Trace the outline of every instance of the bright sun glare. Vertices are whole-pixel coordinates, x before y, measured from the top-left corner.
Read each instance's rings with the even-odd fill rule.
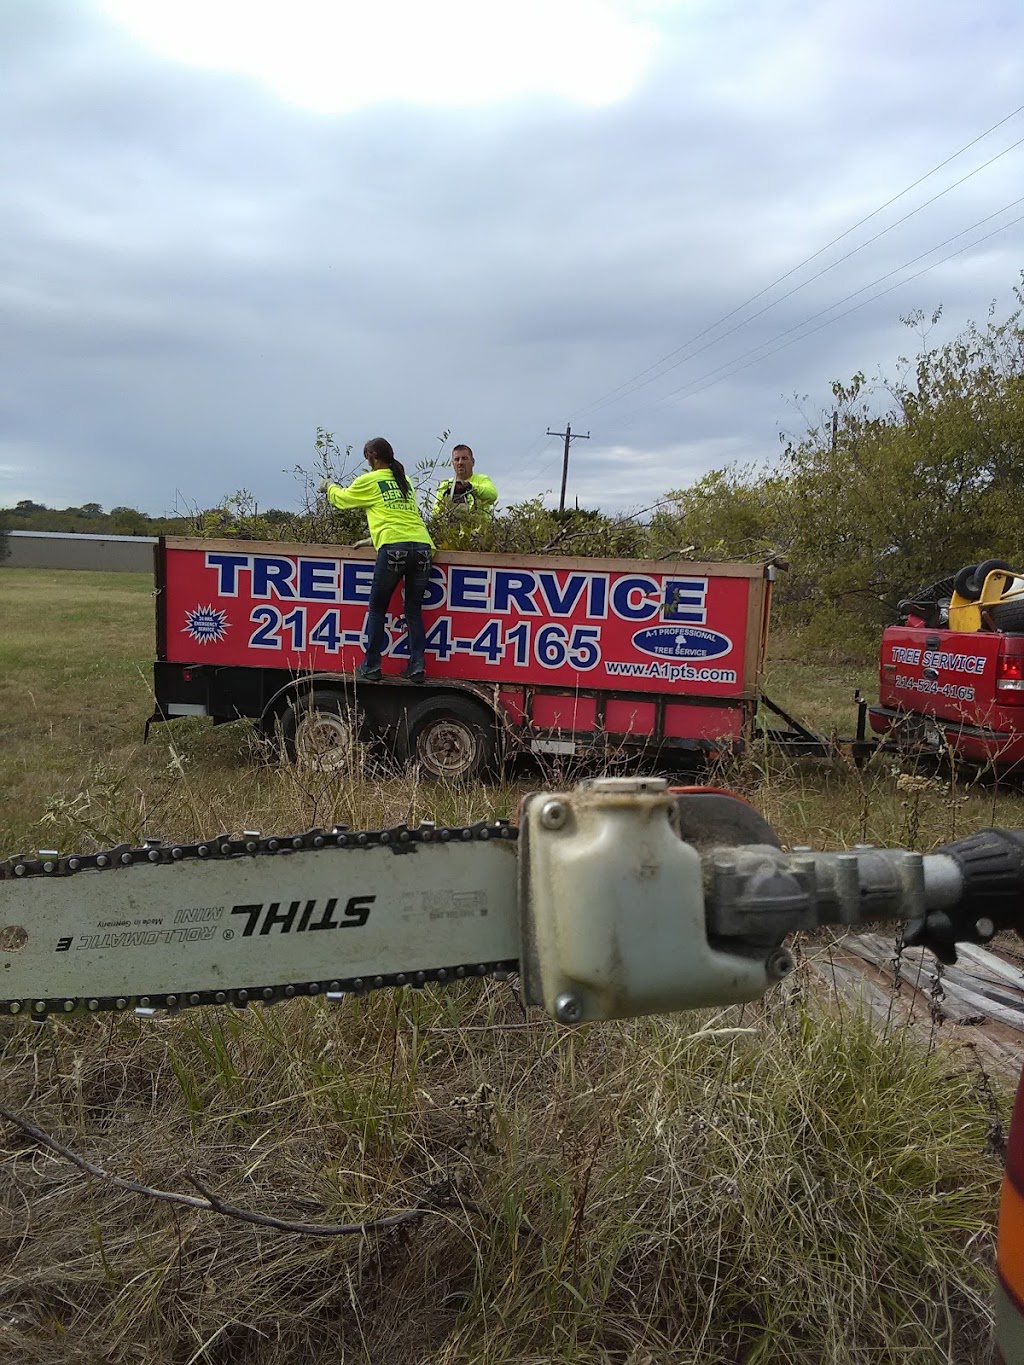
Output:
[[[101,0],[103,10],[140,42],[165,57],[199,67],[243,73],[268,85],[283,99],[319,113],[338,113],[383,100],[452,107],[477,106],[530,95],[550,94],[593,107],[614,102],[628,95],[647,65],[655,40],[640,0],[512,0],[500,5],[491,0],[242,0]]]

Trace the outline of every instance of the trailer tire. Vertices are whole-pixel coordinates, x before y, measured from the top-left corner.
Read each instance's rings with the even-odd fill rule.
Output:
[[[401,724],[402,756],[407,762],[417,765],[423,777],[431,781],[470,781],[483,779],[493,769],[497,756],[497,738],[493,716],[483,705],[461,696],[441,695],[425,699],[409,707]]]
[[[367,754],[368,727],[364,710],[352,697],[333,689],[315,689],[298,696],[293,697],[282,713],[280,723],[280,737],[286,756],[294,763],[315,767],[324,772],[345,773],[361,773]]]

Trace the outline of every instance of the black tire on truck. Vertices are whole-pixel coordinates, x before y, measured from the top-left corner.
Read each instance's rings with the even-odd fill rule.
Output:
[[[993,626],[1002,633],[1024,633],[1024,599],[1019,599],[1003,602],[986,609]]]
[[[294,697],[285,708],[280,719],[280,737],[286,755],[294,763],[306,764],[322,771],[356,773],[362,772],[367,753],[368,729],[365,713],[356,700],[345,692],[329,688],[319,688]]]
[[[408,707],[400,726],[401,757],[418,766],[422,775],[431,781],[466,781],[482,779],[493,770],[497,756],[497,737],[493,715],[484,705],[466,697],[450,694],[426,698]]]

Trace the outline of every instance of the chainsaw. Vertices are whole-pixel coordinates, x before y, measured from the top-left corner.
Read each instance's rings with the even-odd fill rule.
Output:
[[[955,962],[957,942],[987,943],[999,930],[1019,927],[1024,876],[1024,833],[986,829],[929,854],[859,845],[847,852],[784,851],[769,824],[741,798],[710,789],[671,789],[663,779],[606,778],[524,797],[518,826],[501,820],[451,828],[428,822],[360,832],[341,825],[270,838],[252,830],[189,844],[146,843],[73,856],[45,851],[0,862],[0,1014],[40,1020],[54,1014],[133,1011],[141,1015],[209,1005],[241,1007],[307,997],[341,998],[381,989],[519,973],[524,998],[566,1025],[752,1001],[794,970],[786,937],[824,927],[901,921],[904,945],[923,945],[945,962]]]

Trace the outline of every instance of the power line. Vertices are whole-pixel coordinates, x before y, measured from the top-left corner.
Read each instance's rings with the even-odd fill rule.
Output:
[[[1009,203],[931,248],[858,289],[854,291],[816,313],[792,325],[765,342],[761,343],[738,356],[697,378],[688,381],[677,389],[661,396],[653,402],[658,403],[689,388],[694,384],[698,384],[704,379],[717,374],[721,370],[730,368],[737,361],[752,355],[793,332],[803,327],[839,307],[843,304],[890,278],[945,247],[951,243],[1018,205],[1024,201],[1023,196]],[[626,415],[627,417],[644,410],[647,405],[642,405]],[[1002,225],[996,232],[1004,230],[1018,220],[1014,220],[1010,223]],[[966,250],[977,243],[967,243],[961,251]],[[929,269],[933,268],[943,262],[935,262]],[[915,275],[910,279],[916,279],[919,275]],[[910,281],[900,281],[896,284],[903,283]],[[881,293],[873,297],[882,297]],[[984,241],[988,237],[977,240]],[[871,302],[870,299],[863,302]],[[891,292],[887,290],[882,293]],[[838,319],[829,319],[833,321]],[[958,252],[953,255],[962,253]]]
[[[760,309],[694,351],[630,388],[620,395],[624,399],[710,348],[771,310],[890,232],[1010,152],[1024,144],[1024,138],[1021,138],[905,215]],[[606,399],[594,406],[601,406],[605,402],[618,400]]]
[[[679,347],[592,402],[584,405],[570,414],[570,418],[580,412],[590,410],[624,390],[635,391],[630,386],[704,337],[753,303],[882,212],[1006,123],[1024,111],[1023,104],[980,134],[870,213],[866,215],[816,251]]]
[[[1024,201],[1023,197],[1006,205],[959,233],[953,235],[937,245],[877,279],[870,284],[855,291],[835,303],[778,334],[769,341],[744,353],[719,369],[727,369],[737,361],[751,355],[767,346],[772,346],[765,356],[758,357],[737,369],[734,373],[771,356],[793,344],[837,321],[864,306],[875,301],[903,285],[913,281],[941,265],[968,251],[1020,222],[1024,221],[1024,214],[1018,217],[969,243],[912,275],[897,281],[886,289],[882,290],[842,313],[825,321],[781,346],[776,347],[772,344],[798,328],[806,327],[808,323],[820,317],[867,290],[899,273],[945,246]],[[714,370],[685,384],[665,395],[665,398],[673,396],[702,383],[703,379],[719,372]],[[703,390],[699,387],[685,396],[693,396]],[[727,378],[728,374],[721,377]]]
[[[892,230],[940,198],[1024,143],[1024,139],[1021,139],[1007,147],[984,163],[962,177],[939,193],[926,201],[908,214],[750,317],[739,323],[728,331],[710,341],[704,346],[679,360],[676,364],[659,370],[660,367],[667,361],[678,355],[680,351],[684,351],[713,331],[852,233],[858,228],[898,201],[918,186],[962,155],[972,147],[1024,111],[1024,104],[1012,111],[987,129],[980,133],[968,143],[946,158],[899,193],[865,216],[788,271],[769,284],[725,315],[716,322],[711,324],[675,350],[598,399],[591,406],[600,406],[617,396],[624,398],[676,368],[678,365],[696,357],[749,322],[751,322],[771,308],[798,292],[806,284],[813,282],[813,280],[817,279],[848,259],[862,249],[876,241],[887,232]],[[735,364],[737,359],[742,359],[771,344],[771,342],[763,343],[713,370],[683,385],[653,402],[660,403],[662,400],[682,392],[693,384],[699,384],[703,379],[713,376]],[[872,288],[876,284],[890,277],[892,274],[905,269],[916,261],[940,249],[947,242],[956,240],[956,237],[963,235],[963,232],[946,239],[946,241],[890,272],[863,288]],[[555,464],[555,460],[547,461],[537,469],[531,477],[536,478],[541,476]],[[837,307],[847,299],[855,297],[864,290],[858,290],[821,312],[831,311],[831,309]],[[624,421],[644,410],[648,405],[644,404],[626,414],[621,420]],[[822,315],[820,312],[795,325],[798,327],[806,326],[806,323]],[[993,214],[973,225],[974,226],[963,231],[967,232],[989,220],[997,214]],[[532,458],[535,452],[539,452],[540,441],[534,444],[527,458]],[[643,383],[635,383],[653,370],[659,370],[657,374],[651,374],[651,378],[646,380]],[[777,340],[786,335],[795,328],[789,328],[771,340]],[[571,414],[570,417],[588,409],[586,407],[578,408]],[[1003,206],[997,213],[1000,213],[1013,206],[1013,203]],[[931,269],[944,262],[935,262]],[[882,297],[883,294],[891,291],[884,291],[875,297]],[[761,357],[762,359],[767,359],[768,355]],[[918,278],[918,275],[911,277],[914,279]],[[747,366],[741,366],[740,368],[747,368]],[[832,319],[835,322],[838,318]],[[805,333],[810,336],[812,333]],[[800,338],[793,338],[798,341]],[[719,380],[714,380],[716,384]],[[723,375],[722,378],[729,376]],[[1003,226],[1012,226],[1013,224]],[[758,363],[755,361],[749,363]],[[959,252],[952,254],[957,255]]]
[[[903,285],[913,281],[1008,229],[1024,221],[1024,214],[971,242],[910,276],[895,283],[832,318],[778,346],[772,344],[797,328],[804,327],[822,313],[815,314],[772,338],[711,371],[654,400],[654,405],[660,404],[669,398],[681,394],[688,398],[696,395],[751,366],[769,358],[882,297]],[[1005,205],[999,210],[908,262],[826,308],[820,312],[830,312],[844,302],[888,279],[952,241],[1024,201],[1024,197]],[[644,404],[628,413],[621,420],[625,421],[651,406]],[[749,356],[754,356],[744,364],[738,366],[737,362]],[[774,347],[763,355],[754,354],[770,346]],[[711,383],[703,384],[704,379],[710,379]]]
[[[521,464],[532,463],[535,458],[541,455],[547,435],[540,437],[534,441],[521,457]],[[532,470],[526,477],[534,481],[551,468],[555,462],[554,458]]]
[[[998,128],[1024,110],[1024,105],[1022,105],[986,130],[963,147],[940,163],[905,189],[851,226],[824,246],[752,296],[716,322],[711,324],[688,341],[648,367],[637,375],[621,384],[586,407],[595,407],[602,403],[609,397],[623,389],[628,389],[634,382],[658,367],[681,351],[686,349],[696,341],[701,339],[713,330],[758,299],[801,269],[864,224],[910,192],[915,188],[986,137]],[[1003,155],[1021,143],[1016,143],[998,155]],[[951,189],[964,182],[962,180],[947,188]],[[976,169],[979,171],[991,163],[991,161]],[[891,226],[895,227],[906,219],[902,219]],[[934,199],[919,207],[926,207],[928,203],[934,202]],[[586,408],[579,408],[576,412],[586,410]],[[871,242],[878,239],[872,237]],[[573,412],[570,416],[577,414]]]

